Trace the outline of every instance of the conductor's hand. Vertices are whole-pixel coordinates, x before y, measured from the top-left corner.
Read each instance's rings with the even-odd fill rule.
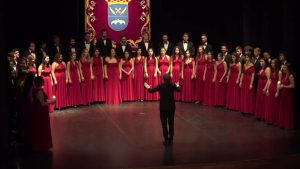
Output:
[[[178,88],[180,86],[179,83],[180,82],[176,82],[175,84]]]
[[[150,88],[150,84],[149,86],[145,81],[144,85],[146,89],[149,89]]]

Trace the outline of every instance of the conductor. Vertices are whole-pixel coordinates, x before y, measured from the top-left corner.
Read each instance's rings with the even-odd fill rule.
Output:
[[[164,143],[164,146],[172,145],[173,143],[174,129],[174,120],[175,108],[174,91],[178,91],[178,93],[181,89],[178,82],[174,84],[170,82],[171,78],[169,74],[165,74],[163,77],[164,82],[153,88],[146,83],[144,83],[144,85],[150,93],[153,93],[158,91],[160,95],[160,117],[162,125],[163,134],[164,140],[163,145]],[[168,131],[167,125],[168,123],[169,129]]]

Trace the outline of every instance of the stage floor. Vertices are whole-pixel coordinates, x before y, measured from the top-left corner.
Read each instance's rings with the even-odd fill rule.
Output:
[[[284,130],[274,126],[268,125],[264,122],[258,121],[252,116],[246,115],[242,115],[238,112],[226,110],[225,108],[208,107],[191,103],[176,103],[177,108],[175,115],[175,129],[174,144],[172,148],[165,148],[162,144],[162,131],[159,116],[158,102],[132,102],[119,105],[93,104],[93,105],[57,111],[51,114],[52,133],[54,148],[52,149],[51,168],[56,169],[66,169],[73,168],[88,169],[111,168],[126,168],[149,167],[172,165],[178,166],[194,164],[225,163],[228,162],[283,157],[287,155],[300,153],[300,131]]]

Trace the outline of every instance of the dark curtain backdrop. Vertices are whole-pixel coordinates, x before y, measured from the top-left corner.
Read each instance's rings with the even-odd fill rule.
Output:
[[[288,59],[294,63],[299,63],[299,57],[296,56],[295,48],[296,40],[295,36],[296,28],[296,1],[291,0],[286,1],[282,0],[277,1],[265,0],[251,0],[235,1],[231,0],[223,1],[212,0],[208,1],[194,1],[188,0],[184,1],[164,0],[152,0],[151,5],[152,19],[151,23],[152,29],[152,39],[155,44],[160,40],[162,33],[167,32],[170,36],[171,41],[177,42],[181,40],[182,33],[186,31],[190,33],[190,39],[197,46],[200,41],[200,37],[203,32],[208,35],[209,41],[213,46],[214,51],[218,52],[222,43],[227,43],[231,52],[236,45],[246,45],[259,46],[264,50],[266,49],[271,50],[273,57],[277,56],[278,51],[283,50],[287,51]],[[6,54],[11,48],[16,47],[22,50],[26,48],[28,41],[32,40],[36,42],[43,40],[50,40],[54,34],[59,34],[65,42],[71,36],[81,39],[84,32],[84,0],[61,1],[61,0],[29,0],[25,1],[7,1],[5,8],[5,36],[5,50]],[[299,71],[295,71],[296,77],[296,85],[299,84]]]

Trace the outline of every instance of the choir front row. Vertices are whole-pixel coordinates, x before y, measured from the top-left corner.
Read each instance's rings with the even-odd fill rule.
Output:
[[[281,70],[277,59],[272,59],[270,66],[267,61],[262,58],[259,60],[261,69],[257,72],[258,82],[256,87],[255,80],[255,70],[251,57],[252,55],[251,50],[245,50],[245,63],[242,65],[239,61],[239,55],[235,53],[232,54],[231,62],[226,62],[221,54],[217,54],[217,60],[213,59],[213,52],[205,53],[203,47],[199,46],[197,56],[192,57],[189,51],[185,52],[184,56],[180,54],[178,46],[174,48],[174,56],[168,56],[165,49],[161,48],[159,56],[156,57],[152,48],[148,48],[148,57],[141,56],[142,51],[139,48],[135,57],[131,57],[131,53],[126,50],[122,59],[117,58],[115,48],[111,49],[110,56],[104,57],[100,56],[99,50],[95,50],[91,58],[87,50],[83,50],[79,61],[76,60],[76,53],[71,53],[70,61],[64,62],[61,54],[56,54],[54,61],[51,66],[49,60],[49,56],[44,56],[42,63],[37,70],[38,76],[42,76],[44,80],[44,91],[50,101],[56,95],[56,101],[55,108],[59,109],[72,106],[85,105],[94,102],[104,102],[108,104],[119,104],[125,101],[154,101],[159,99],[158,94],[151,94],[146,91],[143,84],[147,82],[152,88],[163,81],[163,74],[170,74],[172,78],[172,82],[179,82],[182,87],[182,92],[174,95],[176,101],[201,103],[206,106],[224,106],[229,109],[233,110],[237,110],[243,113],[254,115],[258,119],[265,120],[267,123],[277,125],[282,128],[292,129],[294,126],[294,100],[293,96],[294,82],[294,78],[290,64],[284,64]],[[37,73],[34,67],[28,70],[33,73]],[[53,112],[55,106],[49,106],[49,111]]]

